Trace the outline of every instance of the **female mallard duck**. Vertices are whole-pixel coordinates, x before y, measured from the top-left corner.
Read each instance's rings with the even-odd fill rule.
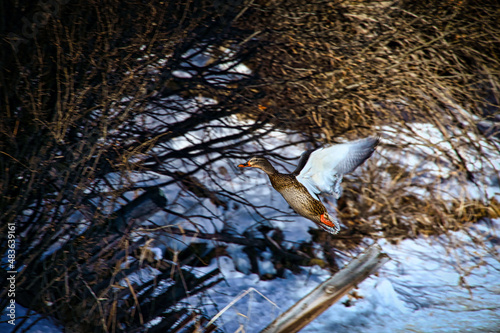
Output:
[[[327,231],[333,234],[337,234],[341,228],[337,219],[331,219],[325,207],[317,196],[322,193],[332,194],[338,199],[341,195],[342,189],[340,185],[343,175],[353,171],[372,155],[379,141],[379,138],[370,137],[342,144],[331,145],[331,146],[308,151],[302,154],[295,171],[290,174],[279,173],[265,157],[253,157],[245,164],[237,165],[241,167],[254,167],[262,170],[268,175],[274,189],[280,193],[296,213],[314,222]]]

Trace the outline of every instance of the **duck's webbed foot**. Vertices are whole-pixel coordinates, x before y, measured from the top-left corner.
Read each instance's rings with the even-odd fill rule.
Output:
[[[340,225],[337,219],[331,219],[327,213],[320,215],[321,224],[320,222],[319,226],[321,227],[326,231],[330,233],[335,235],[336,234],[340,231]]]

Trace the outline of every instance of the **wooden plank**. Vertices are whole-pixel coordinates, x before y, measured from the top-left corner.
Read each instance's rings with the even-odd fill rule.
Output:
[[[350,290],[365,279],[370,275],[375,272],[390,259],[386,254],[381,252],[381,248],[377,245],[372,245],[361,254],[350,262],[348,265],[317,287],[307,295],[281,315],[260,333],[293,333],[299,331],[342,297]]]

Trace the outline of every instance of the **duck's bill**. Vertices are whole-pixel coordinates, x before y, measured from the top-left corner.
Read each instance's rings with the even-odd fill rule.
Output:
[[[239,164],[238,167],[251,167],[250,163],[246,162],[248,163],[243,164]]]

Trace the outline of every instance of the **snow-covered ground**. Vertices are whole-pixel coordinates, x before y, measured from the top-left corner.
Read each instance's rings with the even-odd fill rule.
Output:
[[[383,249],[392,259],[381,268],[377,276],[371,276],[359,285],[354,297],[348,294],[305,328],[301,332],[381,332],[500,332],[500,263],[488,253],[475,248],[475,257],[461,257],[462,249],[450,252],[448,240],[420,238],[416,240],[406,240],[397,245],[379,242]],[[312,267],[303,274],[295,275],[288,272],[284,278],[261,282],[256,274],[246,275],[236,270],[234,260],[223,256],[203,271],[218,266],[227,280],[209,291],[209,300],[218,307],[207,305],[206,310],[214,315],[236,299],[238,294],[247,291],[246,295],[235,303],[221,315],[217,322],[227,332],[236,333],[240,327],[244,327],[244,332],[258,332],[269,324],[279,314],[291,306],[331,275],[318,267]],[[491,239],[492,250],[498,250],[499,238],[491,234],[492,226],[482,223],[475,226],[473,232],[482,237]],[[45,318],[35,325],[29,332],[62,332],[62,330]],[[12,332],[12,325],[1,323],[0,332]],[[191,299],[192,307],[198,307],[198,300]],[[456,238],[466,237],[463,232],[456,232]],[[499,230],[500,223],[497,219],[493,229]],[[18,315],[23,315],[25,310],[18,307]],[[207,299],[202,301],[207,304]]]
[[[406,240],[397,245],[392,245],[383,241],[379,242],[383,249],[392,259],[381,268],[378,274],[365,280],[352,292],[331,307],[300,332],[470,332],[498,332],[500,328],[500,264],[492,255],[480,249],[456,249],[450,253],[450,244],[444,239],[421,239]],[[266,298],[255,292],[251,292],[223,313],[221,325],[229,332],[237,332],[241,325],[245,332],[258,332],[265,327],[280,313],[287,309],[325,280],[331,276],[328,272],[317,267],[312,268],[304,274],[299,275],[287,274],[285,279],[262,281],[255,275],[245,275],[235,270],[233,261],[228,258],[221,258],[218,263],[226,278],[228,284],[220,284],[209,293],[220,310],[235,299],[239,292],[254,288]],[[491,236],[494,243],[499,241],[491,232],[491,225],[479,224],[474,232],[484,237]],[[461,257],[468,250],[476,252],[474,257]],[[454,235],[458,238],[465,237],[464,233],[459,232]],[[500,225],[498,219],[494,227],[497,231]]]
[[[462,231],[441,236],[403,240],[396,245],[380,240],[379,244],[392,259],[381,268],[378,274],[370,277],[361,283],[356,290],[343,298],[305,328],[301,332],[500,332],[500,270],[499,245],[500,218],[475,224]],[[287,272],[284,278],[261,282],[256,274],[245,274],[250,266],[248,259],[239,246],[230,245],[227,250],[231,256],[218,258],[207,267],[198,269],[201,274],[219,266],[226,280],[213,288],[202,298],[194,297],[188,300],[193,308],[201,308],[211,316],[215,316],[227,305],[232,305],[218,315],[217,325],[227,332],[258,332],[270,323],[280,313],[286,310],[331,275],[328,271],[317,267],[305,268],[303,273],[297,275]],[[230,222],[231,231],[239,233],[252,228],[258,223],[271,223],[283,230],[286,241],[308,241],[310,236],[307,229],[316,225],[293,213],[278,193],[271,189],[264,174],[256,170],[240,170],[234,167],[234,161],[220,161],[213,167],[226,169],[231,175],[216,186],[207,182],[208,177],[202,180],[205,185],[215,190],[219,186],[243,193],[252,204],[263,206],[259,212],[264,216],[274,219],[268,222],[241,205],[232,205],[226,212],[206,199],[203,206],[197,206],[197,201],[187,196],[178,196],[180,188],[174,185],[164,188],[170,204],[178,205],[177,209],[185,208],[187,214],[211,215],[220,217],[208,223],[194,218],[189,223],[177,217],[159,213],[151,219],[158,224],[180,224],[189,228],[193,222],[203,224],[204,229],[209,232],[226,228]],[[60,328],[45,319],[32,327],[28,332],[63,332]],[[264,143],[270,147],[277,147],[289,140],[289,136],[283,133],[270,133]],[[157,243],[181,250],[189,240],[175,241],[169,236]],[[485,184],[486,195],[500,200],[500,189],[497,184]],[[279,152],[291,156],[298,156],[305,147],[298,145]],[[265,253],[260,260],[260,270],[272,272],[273,268]],[[413,165],[422,161],[422,156],[414,155],[404,160]],[[439,134],[429,130],[429,143],[440,142]],[[492,150],[493,172],[499,161],[498,151]],[[13,329],[8,323],[0,323],[0,332],[9,332]],[[368,163],[376,163],[385,150],[379,150]],[[245,148],[249,153],[260,148],[249,143]],[[190,143],[179,138],[173,145],[183,146]],[[391,137],[391,130],[381,129],[385,134],[385,140]],[[430,127],[426,125],[417,129],[421,134]],[[285,216],[274,208],[291,214]],[[435,172],[442,173],[447,171],[440,168]],[[471,191],[477,191],[477,186],[471,186]],[[341,264],[346,264],[349,258],[345,258]],[[199,133],[200,141],[205,133]],[[478,239],[484,244],[476,245]],[[288,170],[294,169],[290,163]],[[195,140],[195,135],[188,140]]]

